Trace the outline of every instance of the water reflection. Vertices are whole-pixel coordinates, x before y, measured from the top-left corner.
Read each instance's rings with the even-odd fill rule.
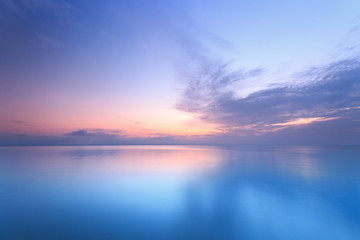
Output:
[[[360,149],[352,148],[276,147],[249,147],[233,148],[196,146],[97,146],[93,147],[26,147],[0,148],[0,239],[360,239]]]

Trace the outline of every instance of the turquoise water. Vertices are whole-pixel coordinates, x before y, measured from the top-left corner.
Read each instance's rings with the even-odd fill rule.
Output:
[[[0,240],[61,239],[213,239],[325,239],[360,240],[360,148],[348,147],[335,147],[331,148],[270,146],[263,147],[163,146],[79,146],[73,147],[0,147]]]

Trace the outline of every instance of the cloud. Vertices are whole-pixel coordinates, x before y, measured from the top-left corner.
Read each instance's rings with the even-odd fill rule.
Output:
[[[37,126],[26,121],[16,120],[10,120],[11,123],[15,123],[14,124],[23,126],[28,127],[35,127]]]
[[[181,100],[177,103],[176,108],[183,111],[194,113],[202,113],[208,109],[214,102],[227,94],[229,89],[233,84],[248,80],[259,75],[263,72],[263,69],[253,69],[248,71],[243,69],[229,70],[231,62],[224,63],[219,59],[207,52],[204,53],[204,47],[195,41],[189,41],[184,47],[188,53],[190,62],[191,63],[180,69],[181,74],[185,80],[187,85],[182,93]]]
[[[111,144],[115,143],[121,139],[127,138],[126,137],[123,132],[124,131],[119,130],[97,129],[81,129],[68,133],[64,134],[65,139],[66,138],[71,137],[67,140],[76,142],[80,144],[100,144],[107,143]]]
[[[223,135],[253,136],[261,134],[263,139],[268,139],[263,135],[274,136],[279,140],[288,139],[289,135],[295,140],[295,133],[306,142],[306,137],[323,139],[323,136],[337,138],[340,142],[350,136],[360,136],[360,62],[358,58],[354,58],[332,63],[324,67],[314,68],[295,75],[299,79],[291,84],[276,85],[264,90],[255,92],[243,98],[237,97],[234,91],[229,87],[232,83],[246,79],[261,73],[261,70],[243,71],[229,71],[226,64],[202,68],[202,70],[195,73],[190,79],[177,106],[180,110],[197,114],[202,120],[218,124],[219,128],[223,130]],[[311,129],[313,134],[306,133],[305,129]]]
[[[76,130],[78,131],[74,131],[70,133],[65,134],[65,135],[70,136],[81,136],[81,137],[85,136],[89,136],[89,133],[85,130]]]
[[[185,144],[190,142],[181,137],[170,135],[160,134],[154,137],[130,137],[123,134],[123,131],[119,130],[88,129],[81,129],[61,135],[40,135],[16,134],[0,135],[0,146],[21,146],[25,145],[34,146],[39,145],[43,146],[60,145],[132,145],[155,144]]]

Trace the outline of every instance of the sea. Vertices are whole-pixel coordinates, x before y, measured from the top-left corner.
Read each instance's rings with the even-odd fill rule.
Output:
[[[292,146],[288,145],[194,146],[154,146],[140,145],[136,146],[54,146],[0,147],[0,240],[7,240],[148,240],[196,240],[272,240],[360,240],[360,146]]]

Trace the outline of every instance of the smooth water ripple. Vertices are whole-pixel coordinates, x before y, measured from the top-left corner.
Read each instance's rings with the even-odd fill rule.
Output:
[[[56,239],[194,239],[285,239],[325,239],[360,240],[360,148],[326,148],[285,146],[229,147],[199,146],[74,146],[70,147],[0,147],[0,240]]]

